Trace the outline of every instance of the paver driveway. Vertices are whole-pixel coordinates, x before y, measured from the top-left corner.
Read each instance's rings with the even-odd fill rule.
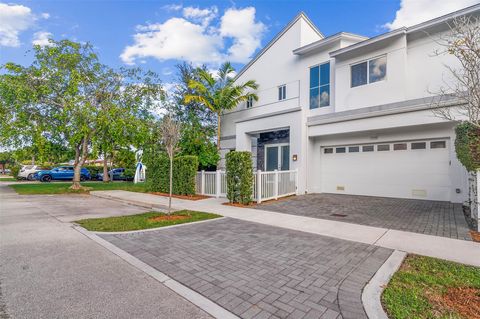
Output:
[[[291,214],[346,222],[372,226],[393,229],[465,240],[471,240],[469,229],[464,217],[461,204],[454,204],[449,202],[362,196],[331,194],[308,194],[264,203],[255,207],[259,209]]]
[[[243,318],[366,318],[361,302],[361,292],[363,287],[392,252],[388,249],[264,225],[227,218],[194,225],[189,225],[140,233],[118,234],[104,234],[100,236],[155,268],[207,297],[228,310]]]

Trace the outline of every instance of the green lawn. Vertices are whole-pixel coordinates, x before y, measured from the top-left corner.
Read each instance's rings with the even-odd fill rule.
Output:
[[[6,182],[17,181],[17,179],[12,177],[5,177],[7,178],[0,177],[0,182]]]
[[[22,184],[8,185],[12,188],[19,194],[23,195],[44,194],[52,194],[75,193],[85,193],[85,191],[74,191],[69,189],[72,183],[70,182],[66,183],[62,182],[54,182],[50,183],[28,184]],[[138,192],[146,192],[144,183],[135,184],[132,182],[110,182],[112,183],[95,182],[85,182],[81,184],[93,191],[98,190],[122,190]]]
[[[126,216],[104,218],[86,219],[77,221],[75,222],[90,231],[102,231],[106,232],[139,230],[162,227],[173,225],[186,223],[217,218],[221,216],[215,214],[193,211],[184,210],[180,211],[174,212],[169,216],[163,213],[151,212],[141,214]],[[156,217],[165,218],[172,218],[169,220],[151,220]],[[175,219],[175,216],[184,216],[187,218],[181,219]]]
[[[382,304],[391,319],[404,319],[463,318],[479,318],[480,304],[480,268],[473,267],[429,257],[409,255],[406,259],[397,273],[395,273],[382,296]]]

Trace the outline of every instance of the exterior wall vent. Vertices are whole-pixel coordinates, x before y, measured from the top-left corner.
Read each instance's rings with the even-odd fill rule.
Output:
[[[338,186],[336,187],[337,191],[344,191],[345,189],[345,187],[343,186]]]
[[[427,191],[423,189],[413,189],[412,192],[412,196],[417,197],[423,197],[423,198],[427,197]]]

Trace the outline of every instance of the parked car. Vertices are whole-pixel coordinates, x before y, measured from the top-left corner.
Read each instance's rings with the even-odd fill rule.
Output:
[[[11,173],[11,169],[5,169],[2,171],[1,169],[0,172],[1,173],[5,175],[10,175]]]
[[[133,180],[133,176],[131,176],[128,174],[126,174],[126,169],[124,168],[114,168],[108,172],[111,177],[113,176],[112,180],[116,180],[131,181]],[[97,180],[102,181],[103,181],[103,173],[99,173],[98,175],[97,173]]]
[[[53,180],[73,180],[74,172],[74,166],[61,166],[48,170],[43,170],[37,173],[35,177],[39,180],[43,182],[49,182]],[[87,168],[82,168],[81,172],[80,181],[90,180],[90,173]]]
[[[38,172],[47,169],[37,165],[23,165],[18,174],[17,179],[21,179],[30,180],[30,181],[34,180],[34,174]]]

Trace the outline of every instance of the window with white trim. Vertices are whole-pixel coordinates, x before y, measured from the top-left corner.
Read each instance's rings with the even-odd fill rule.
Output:
[[[247,99],[246,104],[246,108],[250,108],[253,107],[253,102],[254,100],[252,96],[249,96]]]
[[[310,68],[310,109],[313,109],[321,107],[325,107],[330,105],[330,61],[322,64]]]
[[[364,85],[384,80],[386,78],[387,64],[387,59],[386,55],[372,59],[352,65],[351,66],[351,88]]]
[[[278,99],[279,101],[287,99],[286,98],[286,86],[285,84],[278,87]]]

